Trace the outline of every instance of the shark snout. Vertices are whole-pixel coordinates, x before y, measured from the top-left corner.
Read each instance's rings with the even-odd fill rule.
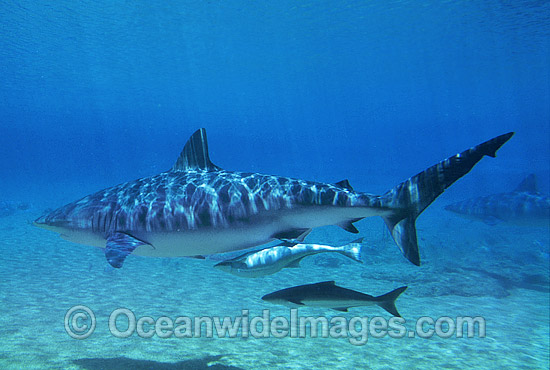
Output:
[[[49,230],[58,232],[59,229],[64,227],[68,223],[65,221],[58,221],[52,218],[50,213],[45,213],[45,214],[41,216],[32,222],[32,225],[38,227]]]
[[[271,300],[269,296],[270,296],[270,294],[266,294],[268,295],[264,295],[264,296],[260,298],[265,301],[269,301]]]
[[[33,225],[39,227],[43,227],[41,226],[46,225],[46,216],[48,215],[45,215],[41,216],[32,222]]]

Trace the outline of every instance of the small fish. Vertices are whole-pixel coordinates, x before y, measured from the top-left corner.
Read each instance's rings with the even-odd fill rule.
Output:
[[[263,300],[276,304],[280,304],[292,307],[308,306],[328,308],[344,312],[347,312],[349,308],[354,307],[375,305],[379,306],[394,316],[401,317],[395,305],[395,301],[407,288],[407,286],[403,286],[383,295],[376,297],[352,290],[337,286],[334,281],[327,281],[318,283],[302,285],[284,289],[268,294],[262,297]]]
[[[316,254],[328,252],[334,252],[339,253],[358,262],[362,262],[361,251],[361,244],[363,237],[346,245],[338,247],[334,247],[326,245],[312,244],[297,244],[289,242],[279,245],[257,251],[253,251],[234,258],[218,263],[214,267],[238,276],[247,277],[260,277],[276,273],[284,268],[298,268],[301,260],[306,257]]]

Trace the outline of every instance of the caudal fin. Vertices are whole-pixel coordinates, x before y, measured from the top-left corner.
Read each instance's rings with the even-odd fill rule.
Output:
[[[339,248],[338,252],[339,252],[343,255],[356,261],[357,262],[363,263],[362,250],[362,243],[364,238],[360,238],[358,239],[353,241]]]
[[[423,211],[429,205],[446,189],[457,180],[466,174],[485,156],[495,157],[498,149],[515,134],[511,132],[499,136],[446,159],[401,183],[382,196],[382,203],[395,211],[391,214],[383,218],[393,238],[405,257],[414,264],[420,266],[420,261],[415,224],[416,219]]]
[[[395,303],[396,299],[409,287],[403,286],[381,296],[375,297],[376,304],[394,316],[401,317],[401,316],[397,310]]]

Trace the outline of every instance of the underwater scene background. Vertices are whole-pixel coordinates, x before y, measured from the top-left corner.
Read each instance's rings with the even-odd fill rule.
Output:
[[[549,368],[550,332],[549,264],[550,228],[548,217],[519,225],[492,217],[470,219],[444,209],[447,205],[471,198],[513,192],[526,176],[534,174],[538,182],[537,197],[548,200],[550,171],[550,3],[545,1],[222,1],[129,2],[128,1],[57,1],[49,3],[32,1],[0,1],[0,369],[423,369],[427,368],[542,369]],[[201,259],[129,257],[121,270],[109,266],[101,249],[65,241],[54,233],[34,227],[31,223],[45,212],[104,188],[171,169],[188,137],[202,126],[208,132],[210,159],[223,169],[271,174],[328,183],[348,179],[355,190],[379,194],[441,160],[498,135],[514,130],[515,136],[492,158],[486,158],[438,199],[416,220],[422,265],[418,267],[405,260],[379,217],[357,222],[358,237],[332,225],[314,230],[305,241],[338,246],[363,236],[363,264],[330,253],[305,258],[300,268],[290,268],[265,277],[246,279],[212,268],[224,255]],[[268,308],[273,316],[291,317],[291,309],[260,300],[263,295],[286,287],[333,280],[342,287],[377,296],[406,285],[408,289],[396,302],[410,332],[421,317],[482,317],[486,324],[486,337],[372,337],[358,346],[346,338],[277,337],[221,337],[131,336],[119,339],[108,329],[111,312],[126,307],[138,317],[238,317],[247,309],[251,318]],[[73,339],[66,330],[65,314],[78,304],[90,308],[97,319],[95,330],[85,339]],[[299,308],[300,316],[391,318],[383,309],[373,306],[351,308],[348,313],[313,307]],[[89,320],[79,318],[76,325],[92,325]]]

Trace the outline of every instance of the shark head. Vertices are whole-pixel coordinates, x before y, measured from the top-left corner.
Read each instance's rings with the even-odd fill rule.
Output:
[[[61,233],[64,226],[67,223],[61,220],[56,220],[52,212],[48,212],[36,219],[32,224],[37,227],[56,232]]]
[[[305,304],[302,302],[300,297],[294,295],[289,292],[292,288],[288,289],[285,289],[264,295],[261,299],[267,302],[277,305],[281,305],[290,308],[296,308],[303,307]]]

